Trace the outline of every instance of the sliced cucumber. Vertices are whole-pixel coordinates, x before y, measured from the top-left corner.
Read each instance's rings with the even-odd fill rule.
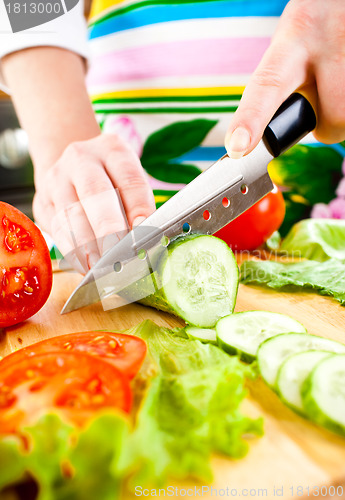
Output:
[[[302,397],[305,411],[311,420],[335,432],[345,435],[345,355],[338,355],[331,356],[318,363],[307,379],[302,389]]]
[[[259,346],[263,341],[278,334],[282,333],[291,332],[306,333],[306,330],[302,324],[288,316],[282,314],[265,311],[248,311],[232,314],[224,317],[217,322],[216,329],[218,345],[231,354],[239,353],[242,359],[249,362],[254,361]]]
[[[283,362],[290,356],[299,352],[304,352],[314,350],[321,350],[333,353],[345,353],[345,345],[339,343],[331,340],[309,334],[297,333],[284,333],[266,340],[260,345],[257,354],[258,367],[261,375],[268,385],[275,389],[278,371]]]
[[[212,328],[220,318],[232,312],[234,308],[238,289],[239,272],[236,260],[233,253],[225,242],[214,236],[192,235],[180,238],[169,245],[167,255],[159,265],[157,282],[160,289],[157,293],[140,301],[143,303],[170,312],[182,318],[189,324],[203,328]]]
[[[207,343],[217,344],[217,341],[216,332],[214,329],[200,328],[192,326],[185,327],[185,331],[189,338],[193,339],[194,340],[198,340],[202,342]]]
[[[301,393],[302,386],[307,378],[314,368],[321,360],[334,355],[324,351],[309,351],[295,354],[287,358],[280,367],[277,376],[277,390],[281,398],[286,404],[299,413],[305,414]]]

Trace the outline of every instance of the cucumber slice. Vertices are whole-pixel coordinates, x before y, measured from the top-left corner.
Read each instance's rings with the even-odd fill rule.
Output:
[[[233,253],[225,242],[213,236],[194,235],[189,238],[182,238],[171,244],[168,249],[168,256],[161,265],[160,276],[162,287],[160,291],[169,310],[183,319],[189,324],[203,328],[212,328],[220,318],[232,312],[234,308],[238,289],[239,273],[237,263]]]
[[[302,397],[305,411],[311,420],[333,431],[345,436],[345,354],[331,356],[318,363],[307,379],[302,389]]]
[[[345,345],[339,343],[331,340],[309,334],[297,333],[284,333],[266,340],[260,346],[257,353],[257,358],[259,370],[261,375],[268,385],[275,389],[278,371],[283,362],[290,356],[299,352],[304,352],[314,350],[321,350],[333,353],[345,353]]]
[[[216,329],[218,345],[231,354],[239,353],[244,361],[252,362],[255,358],[259,345],[265,340],[278,334],[292,332],[306,333],[306,330],[302,324],[290,317],[282,314],[265,311],[248,311],[229,315],[219,320],[216,325]]]
[[[309,351],[295,354],[286,359],[280,367],[277,376],[277,390],[283,402],[299,413],[305,415],[304,407],[301,394],[302,387],[305,381],[316,365],[322,360],[335,355],[322,351]]]
[[[200,328],[192,326],[185,327],[185,331],[189,338],[193,339],[194,340],[198,340],[204,343],[208,343],[217,344],[216,331],[213,329]]]

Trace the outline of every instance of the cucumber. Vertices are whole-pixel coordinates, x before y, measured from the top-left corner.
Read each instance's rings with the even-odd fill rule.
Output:
[[[280,367],[277,376],[277,391],[281,399],[285,403],[298,413],[305,415],[304,407],[301,394],[302,387],[305,381],[316,365],[322,360],[334,355],[324,351],[310,351],[306,352],[298,353],[287,358]]]
[[[302,398],[305,411],[311,420],[333,431],[345,436],[345,354],[338,354],[327,358],[318,363],[305,382],[302,388]]]
[[[261,375],[268,385],[275,389],[278,371],[283,362],[290,356],[299,352],[304,352],[314,350],[321,350],[333,353],[345,353],[345,345],[339,343],[331,340],[309,334],[297,333],[284,333],[266,340],[260,345],[257,354],[258,367]]]
[[[280,333],[291,332],[295,332],[306,333],[306,330],[302,324],[286,315],[265,311],[249,311],[245,312],[241,312],[226,316],[219,320],[216,325],[217,341],[219,346],[229,353],[234,354],[238,353],[244,361],[251,362],[255,360],[257,351],[260,344],[265,340]]]
[[[185,331],[189,338],[193,340],[198,340],[204,343],[208,343],[217,344],[217,341],[216,332],[214,329],[200,328],[192,326],[185,327]]]
[[[179,238],[171,243],[158,265],[155,275],[158,291],[141,300],[141,303],[175,314],[190,324],[202,328],[212,328],[220,318],[233,312],[237,294],[239,278],[239,270],[233,253],[225,242],[216,237],[207,235],[191,235]]]

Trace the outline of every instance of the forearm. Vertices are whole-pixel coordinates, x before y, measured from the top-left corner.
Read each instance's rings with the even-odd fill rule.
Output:
[[[36,173],[47,169],[58,159],[69,144],[75,141],[87,140],[99,135],[100,131],[93,112],[87,92],[85,82],[85,65],[83,59],[75,53],[63,49],[48,47],[38,47],[10,54],[2,60],[5,79],[11,90],[14,103],[21,125],[28,132],[31,156],[35,165]]]

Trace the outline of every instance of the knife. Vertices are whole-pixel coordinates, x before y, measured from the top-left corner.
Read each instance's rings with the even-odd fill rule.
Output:
[[[157,264],[167,248],[169,241],[182,234],[194,233],[213,234],[240,215],[272,190],[273,186],[267,170],[268,163],[298,142],[316,127],[316,118],[313,108],[307,99],[299,93],[294,93],[281,105],[266,128],[262,139],[252,152],[240,159],[232,160],[226,154],[196,178],[159,208],[141,224],[128,233],[125,237],[103,255],[93,268],[89,271],[67,301],[61,312],[63,314],[102,300],[104,309],[110,309],[115,306],[106,306],[102,299],[118,294],[133,284],[138,285],[131,288],[131,302],[141,299],[157,291],[155,273]]]

